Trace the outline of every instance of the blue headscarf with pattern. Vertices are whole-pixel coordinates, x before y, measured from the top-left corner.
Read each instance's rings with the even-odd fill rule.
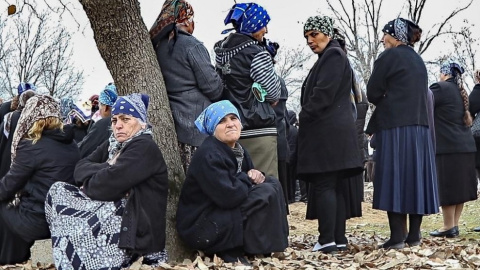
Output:
[[[147,110],[149,102],[149,96],[145,94],[134,93],[126,96],[120,96],[112,106],[112,116],[120,114],[130,115],[139,119],[144,123],[148,124]]]
[[[267,26],[270,20],[270,17],[265,9],[261,6],[255,3],[238,3],[231,8],[224,21],[225,25],[231,23],[235,23],[234,28],[227,29],[221,32],[225,34],[233,30],[243,34],[250,34],[254,33]]]
[[[228,114],[234,114],[240,119],[238,111],[234,105],[230,101],[226,100],[221,100],[210,105],[201,113],[195,121],[195,124],[199,131],[204,134],[213,135],[216,127],[221,120]]]
[[[36,86],[32,83],[28,83],[22,82],[18,85],[17,89],[18,95],[20,95],[24,92],[28,90],[31,90],[36,91]]]
[[[112,106],[115,102],[118,96],[116,87],[115,86],[113,83],[109,83],[101,93],[100,92],[99,98],[99,102],[105,105]]]
[[[460,74],[460,75],[464,73],[464,68],[459,64],[453,60],[445,60],[441,65],[440,71],[442,74],[449,75],[456,77],[456,75]]]
[[[402,18],[397,18],[387,23],[382,30],[383,32],[388,34],[395,38],[396,39],[406,44],[409,44],[408,35],[408,21]]]

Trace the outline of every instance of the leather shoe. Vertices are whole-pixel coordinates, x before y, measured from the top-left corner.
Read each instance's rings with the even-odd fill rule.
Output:
[[[476,227],[472,230],[476,232],[480,232],[480,226],[478,227]]]
[[[445,231],[441,231],[437,230],[430,232],[430,236],[438,237],[442,237],[453,238],[459,236],[459,231],[457,226],[455,226],[450,229]]]
[[[391,240],[388,240],[388,241],[380,245],[378,245],[378,248],[389,249],[403,249],[405,247],[405,243],[403,242],[396,243],[392,243]]]

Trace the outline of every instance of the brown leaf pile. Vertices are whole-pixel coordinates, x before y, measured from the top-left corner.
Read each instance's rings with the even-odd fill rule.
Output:
[[[253,269],[258,270],[303,269],[307,270],[316,269],[434,269],[480,269],[480,246],[476,240],[462,239],[442,239],[424,238],[421,246],[409,247],[399,250],[392,250],[376,249],[377,245],[386,241],[381,236],[355,232],[349,235],[349,250],[331,255],[311,251],[312,246],[316,241],[316,236],[308,235],[290,236],[290,247],[284,252],[274,253],[272,257],[260,258],[248,258],[253,266],[244,266],[240,264],[225,263],[218,257],[211,258],[200,255],[193,261],[186,259],[181,263],[173,264],[165,264],[154,269],[161,270],[220,270],[227,269],[240,270]],[[0,267],[1,269],[17,270],[55,269],[53,265],[38,266],[32,266],[28,264],[18,265],[8,265]],[[129,269],[136,270],[147,270],[152,268],[137,262]]]

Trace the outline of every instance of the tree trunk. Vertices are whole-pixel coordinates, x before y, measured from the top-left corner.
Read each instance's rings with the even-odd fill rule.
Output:
[[[146,27],[141,16],[140,7],[138,0],[79,0],[83,7],[90,21],[96,43],[100,53],[112,75],[120,95],[132,93],[146,93],[150,95],[149,120],[154,128],[154,137],[162,152],[168,167],[169,185],[169,193],[167,211],[167,248],[171,260],[176,260],[187,257],[187,250],[178,238],[175,227],[175,217],[181,186],[185,177],[182,168],[177,143],[177,139],[164,82],[156,56]]]

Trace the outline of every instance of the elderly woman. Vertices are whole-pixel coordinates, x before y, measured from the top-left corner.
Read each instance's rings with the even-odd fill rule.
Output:
[[[305,24],[303,33],[308,46],[318,57],[303,85],[301,95],[301,111],[299,115],[298,148],[297,173],[300,179],[310,183],[306,219],[318,219],[319,238],[313,250],[328,253],[347,249],[347,239],[345,235],[346,217],[345,200],[342,188],[346,177],[355,175],[361,171],[361,161],[358,147],[355,122],[352,112],[350,97],[352,86],[352,70],[346,55],[337,40],[333,39],[334,33],[334,23],[332,18],[325,16],[309,17]]]
[[[194,18],[194,12],[192,7],[186,0],[166,0],[158,17],[150,32],[157,57],[165,83],[176,131],[182,163],[185,174],[195,151],[202,143],[206,136],[198,131],[194,125],[194,121],[203,110],[214,101],[220,100],[223,88],[222,81],[212,65],[210,56],[203,43],[192,35],[195,27]]]
[[[45,198],[49,188],[53,183],[60,181],[73,183],[73,171],[76,163],[79,159],[78,149],[73,140],[73,130],[63,127],[60,117],[59,105],[51,96],[35,95],[27,101],[18,121],[13,137],[11,154],[12,164],[9,170],[0,182],[0,265],[22,263],[30,258],[30,248],[36,240],[50,238],[50,233],[45,216]]]
[[[440,229],[430,232],[430,236],[445,237],[455,237],[459,235],[458,224],[465,202],[477,199],[477,181],[475,169],[475,142],[470,129],[472,119],[469,110],[468,95],[463,85],[462,74],[464,70],[459,64],[453,61],[445,61],[442,65],[440,71],[440,81],[430,86],[434,96],[434,114],[436,141],[436,164],[440,204],[442,208],[443,225]]]
[[[147,119],[148,96],[139,94],[118,97],[112,109],[112,137],[97,148],[92,154],[78,162],[74,174],[76,183],[80,188],[64,183],[54,184],[47,195],[46,213],[52,235],[53,254],[56,267],[64,269],[118,269],[127,267],[140,256],[144,256],[143,263],[155,266],[166,261],[165,238],[167,190],[167,168],[161,152],[153,140]]]
[[[265,176],[253,167],[249,154],[238,142],[242,127],[237,109],[228,101],[219,101],[208,106],[197,119],[195,123],[202,133],[210,135],[198,149],[192,159],[181,193],[177,213],[177,230],[181,239],[191,248],[203,251],[208,254],[217,254],[227,262],[235,262],[239,260],[244,264],[248,264],[243,254],[268,254],[272,252],[283,251],[288,245],[288,229],[285,204],[282,189],[278,180]]]
[[[400,249],[407,245],[412,246],[419,245],[421,240],[420,229],[423,215],[438,213],[439,208],[435,161],[435,155],[433,138],[429,123],[429,117],[432,113],[429,109],[428,86],[427,70],[422,59],[413,48],[414,44],[420,40],[422,30],[412,22],[399,17],[385,24],[383,30],[384,34],[382,40],[385,50],[375,61],[373,70],[367,86],[367,99],[376,106],[375,110],[369,122],[366,133],[375,135],[375,175],[373,201],[373,208],[387,211],[390,229],[390,239],[378,247],[389,249]],[[405,226],[409,215],[409,229]]]

